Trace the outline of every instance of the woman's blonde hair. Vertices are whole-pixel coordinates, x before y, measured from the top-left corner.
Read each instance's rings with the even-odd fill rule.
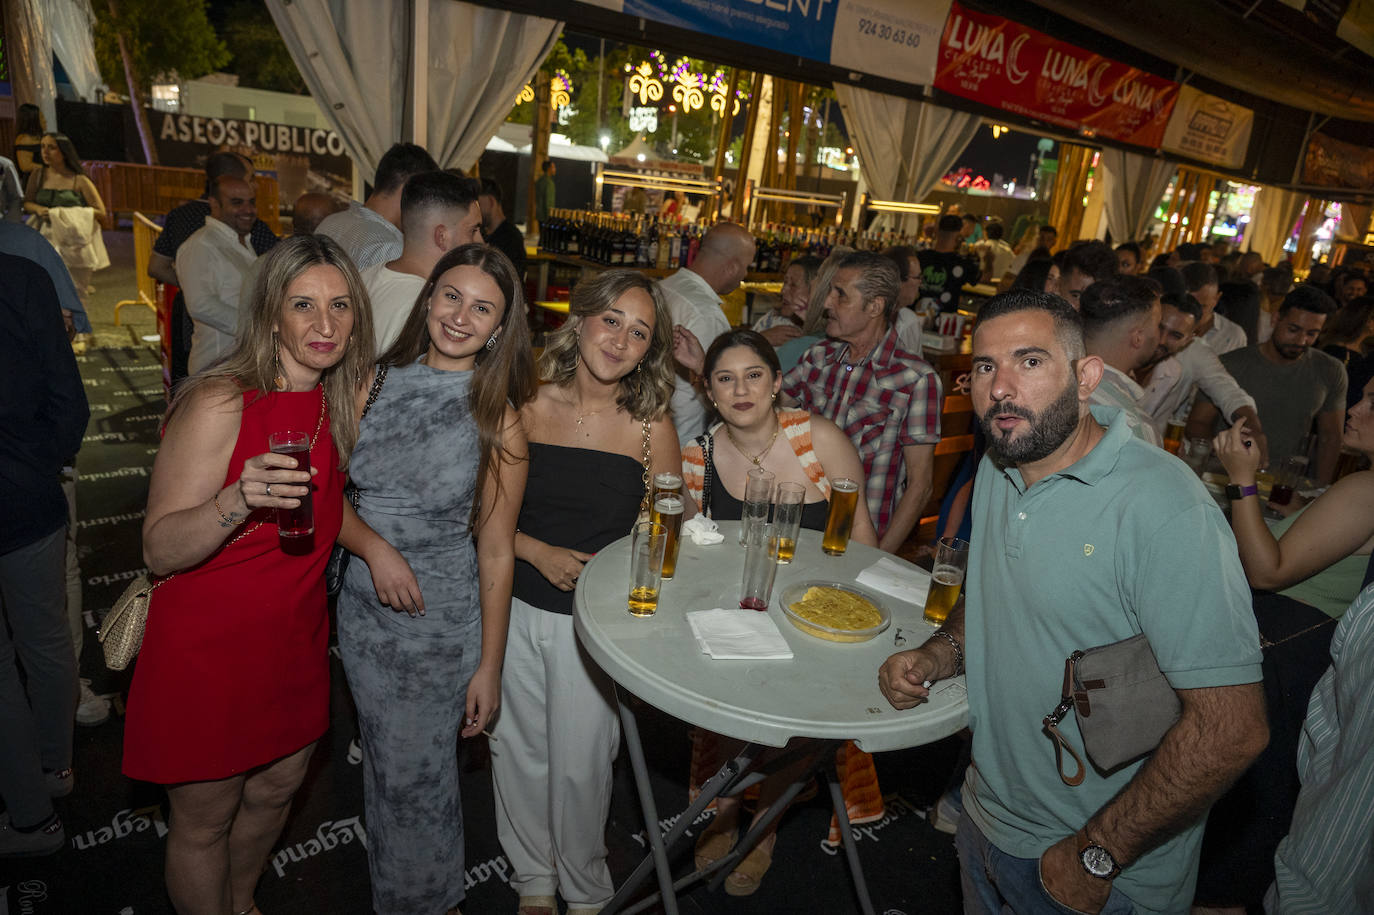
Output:
[[[657,282],[634,270],[612,269],[577,284],[572,293],[569,312],[571,319],[548,338],[539,362],[540,379],[562,387],[572,382],[579,360],[579,329],[586,320],[601,314],[616,304],[625,293],[638,288],[649,294],[653,302],[655,319],[649,348],[637,367],[620,380],[617,405],[639,421],[657,419],[667,411],[673,391],[675,367],[672,355],[672,319]]]
[[[827,257],[816,270],[811,289],[811,295],[801,332],[803,336],[823,336],[826,322],[825,305],[840,261],[855,249],[846,246],[835,246]]]
[[[184,380],[177,387],[164,420],[164,427],[176,410],[203,386],[229,381],[242,392],[256,390],[261,398],[275,391],[280,370],[277,338],[272,326],[280,321],[289,285],[308,269],[321,264],[339,269],[347,285],[354,320],[350,336],[344,342],[342,360],[322,372],[321,381],[330,417],[331,435],[340,456],[340,469],[346,469],[357,436],[355,394],[374,364],[375,343],[370,301],[357,270],[342,248],[326,235],[293,236],[278,243],[267,255],[257,276],[249,309],[242,317],[233,351],[205,372]]]

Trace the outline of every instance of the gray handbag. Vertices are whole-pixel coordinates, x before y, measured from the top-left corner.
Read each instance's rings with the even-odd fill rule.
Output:
[[[1140,634],[1119,642],[1074,652],[1066,661],[1063,694],[1060,703],[1042,722],[1055,744],[1057,766],[1062,780],[1071,787],[1081,784],[1086,774],[1082,760],[1057,727],[1070,710],[1074,711],[1086,753],[1096,768],[1106,773],[1152,752],[1181,715],[1181,704],[1172,686],[1162,673],[1145,634]],[[1064,775],[1062,751],[1068,751],[1078,767],[1073,776]]]

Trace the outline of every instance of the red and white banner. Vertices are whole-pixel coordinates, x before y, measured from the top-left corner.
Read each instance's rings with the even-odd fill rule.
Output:
[[[1179,84],[1056,39],[1001,17],[970,10],[954,2],[942,36],[934,87],[989,106],[1077,130],[1084,128],[1105,137],[1150,148],[1158,148],[1179,93]]]

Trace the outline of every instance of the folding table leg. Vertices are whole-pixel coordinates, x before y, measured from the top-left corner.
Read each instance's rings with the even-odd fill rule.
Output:
[[[645,760],[635,716],[620,692],[617,688],[617,695],[623,731],[625,735],[652,853],[665,915],[679,915],[671,871],[668,863],[664,841],[659,825],[659,819],[652,792],[652,785]],[[615,899],[606,911],[613,912]],[[622,892],[628,888],[622,886]]]
[[[828,786],[839,829],[863,915],[875,915],[873,907],[864,876],[841,788],[832,755],[827,773]]]

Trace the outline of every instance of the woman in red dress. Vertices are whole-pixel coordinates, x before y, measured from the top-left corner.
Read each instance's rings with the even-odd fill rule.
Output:
[[[345,458],[354,447],[356,386],[374,361],[369,300],[356,270],[340,247],[323,236],[285,239],[266,258],[234,352],[207,372],[187,380],[172,399],[151,480],[143,537],[144,561],[162,581],[153,593],[146,632],[129,697],[122,770],[130,777],[167,785],[170,807],[166,876],[169,895],[181,915],[254,913],[253,893],[317,740],[327,728],[329,683],[324,566],[341,525]],[[279,543],[276,510],[296,508],[311,495],[315,532],[287,552]],[[311,440],[309,465],[268,450],[268,435],[283,431],[304,432]]]

